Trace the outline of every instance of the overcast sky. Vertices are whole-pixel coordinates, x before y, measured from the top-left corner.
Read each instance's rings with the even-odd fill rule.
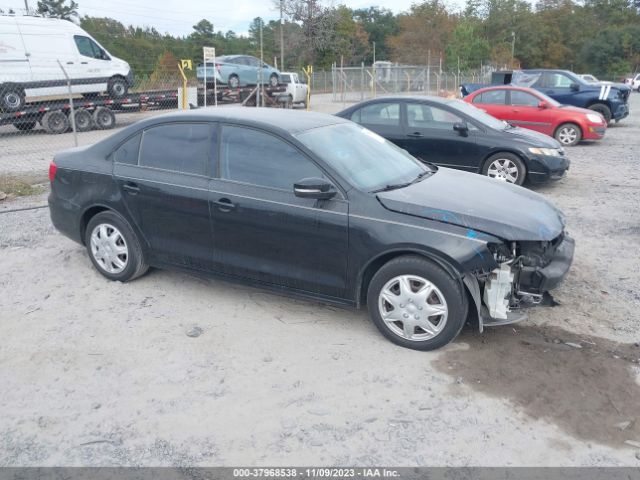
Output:
[[[246,33],[252,19],[259,16],[267,21],[279,18],[279,12],[273,5],[273,0],[131,0],[76,0],[79,5],[79,11],[81,15],[115,18],[125,24],[153,26],[162,33],[167,32],[176,35],[188,35],[192,30],[192,26],[204,17],[212,22],[216,30],[232,30],[238,33]],[[341,3],[353,8],[362,8],[374,5],[387,8],[397,13],[408,9],[416,0],[342,0],[331,2],[335,4]],[[10,7],[21,13],[24,9],[24,0],[0,0],[0,8],[6,10]],[[37,7],[37,0],[27,0],[31,9]],[[329,5],[331,1],[325,1],[324,5]]]

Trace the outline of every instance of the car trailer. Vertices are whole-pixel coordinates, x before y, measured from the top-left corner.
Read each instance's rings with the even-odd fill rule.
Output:
[[[264,85],[260,86],[256,85],[248,85],[243,87],[233,88],[217,86],[217,99],[218,103],[227,104],[239,103],[243,106],[249,106],[253,107],[257,106],[259,95],[264,101],[264,105],[268,107],[291,108],[292,104],[288,99],[286,85],[270,86]],[[213,86],[207,86],[207,105],[212,106],[215,100]],[[202,87],[198,87],[198,106],[204,106],[204,91]]]
[[[83,132],[95,129],[102,130],[114,128],[116,124],[116,113],[144,110],[148,108],[177,108],[178,98],[178,90],[167,90],[165,91],[143,92],[129,94],[119,99],[97,96],[93,98],[79,98],[73,100],[74,115],[77,132]],[[71,106],[69,100],[52,100],[26,105],[21,111],[0,113],[0,125],[13,124],[18,130],[29,131],[36,127],[36,123],[40,123],[46,132],[52,134],[59,134],[64,133],[72,129],[70,120]]]

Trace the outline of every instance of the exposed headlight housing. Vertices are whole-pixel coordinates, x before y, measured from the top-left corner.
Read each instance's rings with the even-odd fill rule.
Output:
[[[529,147],[529,152],[530,152],[537,155],[554,156],[561,156],[562,149],[545,148],[533,147]]]
[[[604,119],[598,114],[594,113],[590,113],[585,115],[590,122],[600,124],[604,123]]]

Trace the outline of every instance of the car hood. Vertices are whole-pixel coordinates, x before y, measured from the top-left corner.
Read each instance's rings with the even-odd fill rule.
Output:
[[[558,149],[562,148],[559,142],[553,138],[549,136],[533,130],[519,127],[514,127],[503,130],[504,133],[510,135],[513,140],[519,140],[533,147],[553,148]]]
[[[404,188],[378,193],[377,198],[386,209],[395,212],[451,224],[469,229],[468,236],[473,237],[482,232],[510,241],[549,241],[557,237],[563,230],[564,226],[562,214],[549,202],[539,195],[524,188],[479,175],[445,168],[440,168],[436,173],[419,182]]]

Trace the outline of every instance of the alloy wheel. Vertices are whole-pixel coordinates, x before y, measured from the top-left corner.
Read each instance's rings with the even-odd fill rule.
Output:
[[[416,275],[401,275],[393,278],[386,283],[380,292],[378,302],[379,311],[383,321],[390,331],[402,338],[413,341],[424,341],[436,337],[446,325],[448,316],[448,308],[444,295],[435,285],[428,280]]]
[[[487,175],[492,178],[493,178],[510,183],[516,183],[519,175],[518,168],[514,162],[509,159],[495,159],[490,165],[487,171]]]
[[[578,136],[578,132],[575,126],[564,126],[558,131],[557,140],[564,145],[573,145],[577,140]]]

